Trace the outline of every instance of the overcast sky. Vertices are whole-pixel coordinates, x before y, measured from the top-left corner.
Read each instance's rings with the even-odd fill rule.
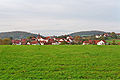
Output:
[[[66,34],[72,32],[83,31],[90,30],[94,30],[111,31],[120,32],[120,0],[0,0],[0,32],[9,31],[13,31],[17,30],[22,31],[28,31],[37,33],[41,33],[43,35],[57,35]]]

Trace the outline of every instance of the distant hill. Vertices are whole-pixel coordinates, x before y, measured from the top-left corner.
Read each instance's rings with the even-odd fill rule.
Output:
[[[12,37],[13,39],[17,39],[26,38],[30,36],[37,36],[37,34],[29,33],[30,32],[18,31],[14,31],[10,32],[4,32],[0,33],[0,38],[4,39],[2,38],[8,38]]]
[[[12,37],[13,39],[17,39],[26,38],[30,36],[39,36],[37,34],[29,33],[31,32],[18,31],[14,31],[10,32],[1,32],[0,34],[0,38],[4,39],[2,38],[8,38]],[[76,32],[68,35],[73,36],[89,36],[94,35],[107,33],[108,32],[100,31],[83,31],[79,32]],[[41,36],[42,36],[42,35],[41,34]]]
[[[83,31],[79,32],[76,32],[68,35],[73,36],[89,36],[101,34],[107,33],[108,32],[100,31]]]

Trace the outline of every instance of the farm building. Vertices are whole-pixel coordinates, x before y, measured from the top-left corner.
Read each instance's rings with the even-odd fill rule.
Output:
[[[106,43],[106,41],[102,40],[98,42],[97,45],[105,45]]]

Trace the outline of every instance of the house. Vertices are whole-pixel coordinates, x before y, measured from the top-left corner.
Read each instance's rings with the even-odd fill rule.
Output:
[[[118,42],[118,45],[120,45],[120,42]]]
[[[57,42],[53,42],[52,45],[59,45],[59,43]]]
[[[65,39],[73,39],[73,37],[71,36],[69,36]]]
[[[21,45],[26,45],[27,43],[27,39],[21,39]]]
[[[107,37],[110,35],[107,33],[106,33],[102,36]]]
[[[44,43],[40,43],[40,45],[44,45]]]
[[[58,39],[54,38],[52,39],[55,41]]]
[[[29,42],[27,42],[27,45],[31,45],[31,43]]]
[[[94,37],[98,38],[102,37],[102,35],[97,35]]]
[[[40,45],[45,45],[46,41],[40,41]]]
[[[65,42],[70,43],[70,41],[68,40]]]
[[[40,41],[44,41],[45,40],[41,37],[36,40]]]
[[[34,37],[32,37],[32,40],[36,40],[36,38]]]
[[[65,40],[61,39],[58,41],[62,42]]]
[[[93,40],[89,40],[89,44],[93,44]]]
[[[33,41],[32,40],[31,45],[41,45],[37,42],[39,41]]]
[[[98,42],[100,42],[100,40],[93,40],[93,44],[96,45],[97,45]]]
[[[52,38],[49,36],[45,38],[47,39],[47,40]]]
[[[90,44],[89,41],[85,41],[84,40],[83,45],[89,45]]]
[[[115,34],[119,37],[120,35],[120,33]]]
[[[12,45],[21,45],[21,40],[12,40]]]
[[[106,41],[102,40],[98,42],[97,45],[105,45],[106,43]]]

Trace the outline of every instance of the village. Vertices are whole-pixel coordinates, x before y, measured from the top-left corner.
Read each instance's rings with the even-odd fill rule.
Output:
[[[37,37],[33,36],[26,39],[18,39],[12,40],[12,45],[71,45],[75,44],[78,45],[76,44],[83,45],[110,45],[110,43],[107,43],[105,39],[110,38],[108,37],[113,37],[111,35],[106,33],[106,34],[91,36],[89,36],[85,37],[87,36],[82,37],[78,36],[73,37],[71,36],[67,36],[65,35],[61,37],[47,36],[49,37],[41,37],[39,34]],[[120,34],[116,34],[116,36],[120,36]]]

